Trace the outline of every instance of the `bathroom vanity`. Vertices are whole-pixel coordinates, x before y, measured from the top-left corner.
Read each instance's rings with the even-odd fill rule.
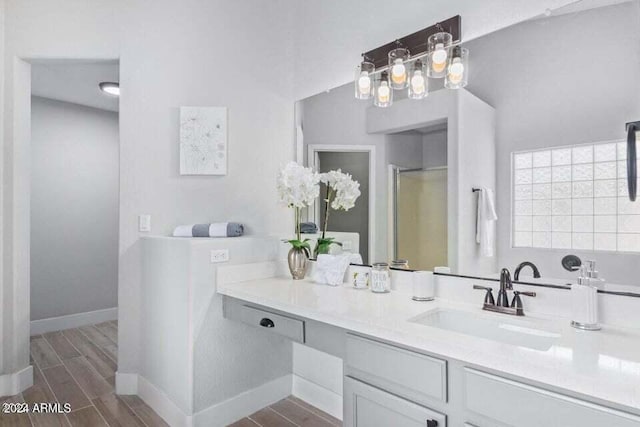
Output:
[[[244,274],[225,274],[223,267],[218,274],[217,292],[222,295],[225,318],[253,326],[267,334],[288,339],[340,357],[344,362],[344,425],[348,427],[403,426],[462,426],[489,427],[506,426],[531,427],[548,426],[577,427],[606,426],[627,427],[640,425],[640,331],[623,327],[638,319],[639,298],[604,295],[600,297],[605,327],[599,333],[572,329],[562,311],[569,300],[569,291],[514,284],[516,291],[536,290],[538,298],[525,301],[527,316],[519,317],[482,311],[482,294],[472,289],[475,283],[496,287],[496,282],[436,275],[436,302],[415,302],[400,287],[388,294],[376,294],[346,286],[335,287],[276,277],[257,278],[251,272],[257,265],[242,267]]]

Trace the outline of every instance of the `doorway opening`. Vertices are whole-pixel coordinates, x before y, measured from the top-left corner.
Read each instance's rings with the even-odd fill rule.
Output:
[[[361,194],[354,207],[348,211],[332,211],[329,224],[329,231],[359,233],[359,251],[365,264],[371,262],[371,258],[375,253],[375,168],[375,146],[327,145],[308,145],[308,164],[321,173],[339,169],[343,172],[351,174],[354,180],[359,181]],[[309,213],[311,220],[321,227],[323,219],[321,214],[324,210],[325,201],[320,197],[319,202],[314,204]]]
[[[119,79],[119,61],[73,60],[31,60],[31,103],[29,159],[30,245],[29,255],[30,285],[30,321],[31,336],[105,323],[102,333],[99,327],[86,333],[100,332],[117,347],[117,329],[108,326],[117,316],[119,209],[119,97],[103,90],[103,82],[117,83]],[[102,344],[110,350],[114,350],[105,339]]]

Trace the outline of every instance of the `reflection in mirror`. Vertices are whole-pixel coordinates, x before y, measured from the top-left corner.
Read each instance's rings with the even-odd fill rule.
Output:
[[[404,152],[412,155],[403,160],[401,155],[390,160],[389,171],[392,184],[391,188],[393,205],[390,221],[394,224],[391,232],[394,259],[406,259],[412,269],[433,271],[436,266],[448,266],[447,241],[447,139],[446,127],[436,126],[401,132],[399,135],[413,139],[413,151],[395,142],[394,147],[402,147],[404,150],[390,150],[390,153]],[[419,236],[429,236],[428,240]]]
[[[638,263],[640,256],[640,202],[628,200],[627,123],[640,121],[640,0],[616,2],[578,2],[542,16],[463,43],[468,50],[468,85],[462,89],[444,89],[442,79],[429,79],[429,95],[422,99],[408,99],[406,90],[394,92],[393,104],[386,108],[375,107],[370,100],[354,99],[353,82],[301,101],[297,109],[303,133],[304,158],[313,165],[322,146],[335,153],[330,160],[355,176],[357,166],[349,166],[351,153],[368,153],[368,176],[363,176],[369,196],[365,206],[353,218],[336,220],[330,226],[337,231],[359,233],[366,262],[407,259],[411,268],[432,270],[443,265],[456,274],[497,278],[500,268],[519,269],[519,280],[562,285],[575,282],[578,273],[562,268],[562,258],[573,253],[584,262],[595,259],[599,275],[611,289],[640,286]],[[483,256],[476,239],[479,194],[472,192],[473,187],[494,190],[497,219],[490,243],[493,256]],[[541,278],[534,278],[534,269],[524,262],[533,263]],[[309,220],[316,221],[315,213],[309,212]]]

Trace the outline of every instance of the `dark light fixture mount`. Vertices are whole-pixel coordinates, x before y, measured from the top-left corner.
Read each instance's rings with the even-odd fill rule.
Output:
[[[628,195],[630,201],[635,201],[637,193],[637,157],[636,136],[637,132],[640,132],[640,121],[635,121],[633,122],[626,123],[627,137],[627,177]]]
[[[462,37],[461,30],[461,16],[457,15],[452,17],[384,45],[363,53],[363,57],[369,62],[373,63],[376,69],[388,66],[388,53],[392,50],[399,47],[405,48],[410,51],[412,56],[417,56],[427,52],[427,39],[432,35],[441,32],[446,32],[451,34],[453,43],[459,43]]]

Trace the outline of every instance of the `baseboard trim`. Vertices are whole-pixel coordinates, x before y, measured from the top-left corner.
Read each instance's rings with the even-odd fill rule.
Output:
[[[67,329],[109,321],[117,319],[117,307],[62,316],[30,321],[31,335],[37,335],[45,333]]]
[[[185,414],[166,394],[142,376],[138,376],[138,396],[172,427],[193,427],[193,416]]]
[[[167,395],[142,376],[136,374],[116,372],[116,393],[128,395],[136,394],[172,427],[224,427],[241,419],[292,394],[293,375],[289,374],[276,379],[219,403],[213,405],[191,416],[183,413]]]
[[[33,385],[33,367],[30,365],[21,370],[13,373],[0,375],[0,396],[12,396],[20,393]]]
[[[219,403],[213,405],[195,414],[193,418],[193,427],[223,427],[228,425],[284,398],[290,395],[292,390],[292,375],[290,374],[276,379]]]
[[[292,387],[292,394],[300,399],[321,410],[341,420],[343,419],[343,396],[309,381],[302,377],[293,374]]]
[[[131,373],[124,373],[116,372],[115,378],[116,390],[116,394],[123,395],[134,395],[138,394],[138,375]]]

